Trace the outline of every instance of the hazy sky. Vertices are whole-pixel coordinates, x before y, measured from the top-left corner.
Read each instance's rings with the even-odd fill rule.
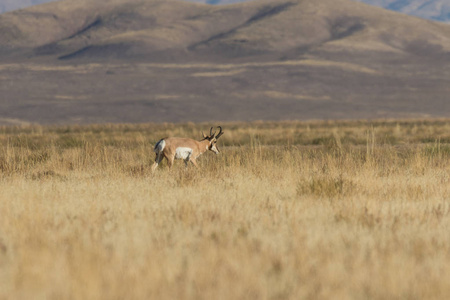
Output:
[[[48,2],[55,1],[56,0],[0,0],[0,12],[5,12],[23,8],[34,5]]]

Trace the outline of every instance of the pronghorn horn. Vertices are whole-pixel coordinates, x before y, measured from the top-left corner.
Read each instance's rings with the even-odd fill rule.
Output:
[[[211,127],[210,132],[210,137],[214,137],[215,135],[216,130],[214,133],[212,132],[213,128],[214,127]]]
[[[217,140],[221,135],[223,135],[224,132],[223,131],[221,126],[218,126],[219,130],[220,130],[216,137]]]

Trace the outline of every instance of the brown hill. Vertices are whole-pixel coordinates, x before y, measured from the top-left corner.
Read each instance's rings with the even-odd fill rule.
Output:
[[[98,59],[108,57],[157,61],[166,58],[171,61],[186,60],[186,56],[191,60],[238,58],[244,56],[261,57],[265,62],[268,54],[272,59],[296,56],[317,51],[351,51],[363,52],[370,51],[399,54],[416,54],[428,49],[432,51],[426,55],[446,54],[450,48],[450,31],[448,26],[411,18],[344,0],[294,1],[256,1],[227,6],[208,6],[183,2],[148,0],[121,0],[112,2],[83,0],[85,1],[61,1],[7,14],[0,16],[0,27],[7,29],[0,32],[1,47],[4,53],[9,49],[16,53],[18,49],[33,51],[33,55],[52,55],[62,59],[91,58]]]
[[[446,116],[449,107],[447,83],[450,75],[447,68],[450,58],[450,26],[403,15],[346,0],[292,0],[256,1],[224,6],[218,6],[162,0],[128,0],[102,1],[82,0],[56,2],[0,15],[0,62],[0,79],[8,84],[0,85],[0,90],[7,100],[2,105],[3,122],[115,122],[237,120],[256,119],[343,118],[434,116]]]

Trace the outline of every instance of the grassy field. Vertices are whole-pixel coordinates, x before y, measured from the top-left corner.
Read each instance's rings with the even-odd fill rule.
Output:
[[[219,143],[222,155],[207,153],[199,159],[200,169],[186,168],[179,160],[170,172],[164,163],[153,175],[150,168],[154,158],[153,145],[160,137],[171,136],[200,137],[200,130],[208,131],[211,124],[175,124],[0,127],[0,299],[450,299],[450,122],[446,120],[407,121],[339,122],[266,122],[221,124],[225,132]]]

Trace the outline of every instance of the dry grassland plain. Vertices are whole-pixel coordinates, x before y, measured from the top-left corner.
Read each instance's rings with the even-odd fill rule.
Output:
[[[450,120],[408,120],[404,121],[342,122],[266,122],[221,124],[225,132],[219,143],[222,154],[205,153],[199,160],[200,169],[186,168],[179,160],[170,172],[165,163],[153,174],[149,171],[154,158],[153,145],[161,137],[170,136],[199,137],[201,129],[207,131],[212,124],[174,124],[0,127],[0,299],[450,299]]]

